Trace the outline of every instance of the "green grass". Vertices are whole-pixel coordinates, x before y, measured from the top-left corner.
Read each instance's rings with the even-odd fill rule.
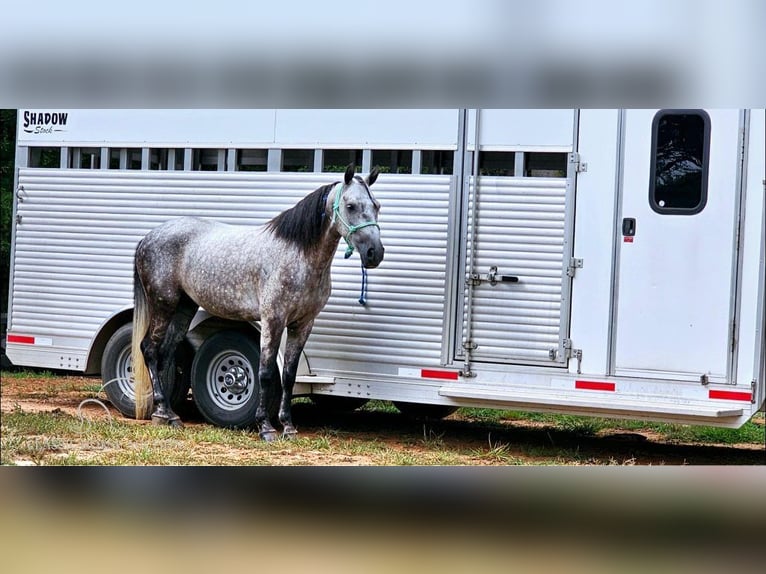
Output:
[[[759,413],[738,429],[651,422],[633,420],[613,419],[568,415],[466,408],[461,410],[462,415],[472,420],[490,425],[500,425],[504,422],[523,421],[539,423],[554,430],[563,431],[582,436],[595,436],[601,432],[612,431],[638,432],[647,431],[661,435],[666,440],[672,442],[698,443],[741,444],[766,444],[766,428],[763,423],[764,413]]]
[[[766,441],[763,412],[739,429],[732,429],[503,410],[464,408],[446,422],[407,423],[394,433],[365,426],[363,414],[351,419],[351,430],[342,425],[314,426],[310,432],[291,442],[263,443],[255,432],[230,430],[202,424],[188,425],[183,431],[129,421],[121,417],[88,419],[89,406],[82,419],[57,410],[37,413],[25,412],[20,408],[2,414],[0,464],[86,465],[231,465],[356,464],[372,465],[555,464],[634,464],[632,449],[628,448],[625,455],[605,454],[579,439],[623,433],[651,433],[670,443],[701,444],[745,444],[763,446]],[[61,377],[50,372],[4,373],[2,377],[41,379],[33,397],[39,398],[74,391],[86,397],[99,395],[100,382],[95,378]],[[369,419],[383,421],[399,417],[398,410],[388,401],[371,401],[359,410],[380,415]],[[457,429],[467,429],[465,440],[456,436]]]
[[[30,378],[43,379],[54,379],[60,376],[49,370],[35,370],[23,369],[21,370],[4,370],[0,372],[0,378],[5,379],[26,379]]]

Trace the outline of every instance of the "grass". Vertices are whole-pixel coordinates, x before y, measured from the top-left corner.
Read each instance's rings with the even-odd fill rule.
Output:
[[[636,453],[642,453],[637,441],[623,448],[606,448],[590,439],[595,437],[643,434],[673,444],[747,444],[763,448],[766,441],[763,412],[739,429],[732,429],[501,410],[465,408],[446,421],[403,422],[396,408],[386,401],[370,401],[358,412],[341,419],[321,417],[312,405],[301,404],[303,411],[315,421],[308,432],[293,442],[263,443],[255,432],[223,429],[204,424],[189,424],[183,431],[130,421],[119,416],[87,418],[98,411],[98,405],[85,408],[82,419],[56,409],[45,412],[26,412],[20,408],[2,414],[0,464],[81,465],[287,465],[305,464],[420,465],[448,465],[591,464],[624,465],[636,464]],[[29,396],[46,399],[62,392],[84,397],[102,396],[100,382],[95,378],[61,377],[51,372],[2,373],[4,383],[15,378],[33,379],[37,389]],[[306,398],[295,402],[308,403]]]
[[[492,409],[475,409],[461,409],[462,414],[471,420],[490,425],[500,425],[504,422],[521,421],[538,423],[554,430],[567,432],[582,436],[596,436],[600,433],[617,431],[632,432],[650,432],[662,436],[664,440],[671,442],[731,444],[766,444],[766,428],[764,424],[764,413],[757,413],[753,418],[738,429],[687,425],[668,423],[656,423],[636,420],[610,419],[583,416],[496,410]]]

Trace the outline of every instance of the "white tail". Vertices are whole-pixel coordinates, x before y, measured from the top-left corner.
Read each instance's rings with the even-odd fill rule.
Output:
[[[134,306],[132,348],[132,371],[134,380],[135,400],[135,419],[148,419],[151,415],[153,404],[153,392],[149,373],[140,346],[141,342],[147,333],[149,318],[145,291],[136,271],[134,275]]]

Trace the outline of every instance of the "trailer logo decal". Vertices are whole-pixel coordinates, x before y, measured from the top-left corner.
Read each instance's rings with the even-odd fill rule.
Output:
[[[24,121],[23,126],[24,132],[29,133],[40,134],[67,131],[62,128],[67,125],[68,113],[64,112],[36,112],[24,111]]]
[[[712,390],[712,388],[709,392],[709,398],[712,399],[735,400],[752,402],[752,394],[749,392],[740,392],[720,390]]]
[[[602,382],[579,380],[575,380],[575,388],[578,389],[590,390],[609,391],[615,391],[616,385],[612,382]]]

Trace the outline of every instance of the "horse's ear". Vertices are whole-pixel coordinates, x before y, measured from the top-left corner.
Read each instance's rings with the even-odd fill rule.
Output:
[[[350,184],[354,176],[355,172],[355,167],[354,163],[352,163],[347,166],[345,173],[345,181],[346,185]]]
[[[372,186],[375,182],[376,181],[379,174],[379,170],[378,166],[375,166],[371,171],[366,179],[367,184],[368,186]]]

